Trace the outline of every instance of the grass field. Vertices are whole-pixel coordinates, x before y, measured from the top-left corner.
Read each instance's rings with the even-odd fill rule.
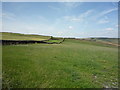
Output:
[[[36,40],[37,41],[46,40],[50,38],[50,36],[34,35],[30,34],[26,34],[12,33],[7,32],[3,32],[1,33],[0,34],[1,36],[2,34],[2,40]]]
[[[116,46],[106,45],[90,41],[66,39],[63,43],[59,44],[37,44],[15,45],[3,46],[2,49],[2,58],[3,66],[2,64],[3,72],[3,88],[7,87],[10,88],[10,87],[17,88],[104,88],[114,88],[118,87],[118,49]]]
[[[60,39],[56,40],[49,40],[45,42],[54,42],[58,43],[62,41],[64,39]]]

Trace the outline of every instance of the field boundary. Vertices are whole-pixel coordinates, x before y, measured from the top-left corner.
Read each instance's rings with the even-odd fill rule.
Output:
[[[11,45],[24,44],[34,44],[38,43],[51,44],[58,44],[62,43],[65,39],[64,39],[60,42],[45,42],[51,40],[49,39],[47,40],[38,41],[32,40],[0,40],[0,44],[3,45]]]

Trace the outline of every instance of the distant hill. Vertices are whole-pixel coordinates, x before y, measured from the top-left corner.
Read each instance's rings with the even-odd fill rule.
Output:
[[[38,41],[50,39],[51,36],[44,36],[40,35],[26,34],[15,33],[7,32],[0,32],[0,35],[2,35],[2,40],[37,40]]]
[[[117,38],[109,38],[105,37],[102,37],[98,38],[89,38],[88,40],[96,41],[103,42],[107,42],[111,43],[118,44],[119,39]]]
[[[117,38],[96,38],[96,40],[107,42],[114,43],[118,44],[119,39]]]
[[[95,38],[85,38],[81,40],[84,40],[91,41],[100,43],[113,45],[118,46],[119,46],[119,43],[120,39],[118,38],[106,38],[108,37],[102,38],[104,37],[97,38],[93,37]]]

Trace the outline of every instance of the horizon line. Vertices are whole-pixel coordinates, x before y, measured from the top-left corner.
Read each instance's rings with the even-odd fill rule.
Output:
[[[35,35],[48,36],[56,37],[63,38],[73,38],[77,39],[82,38],[120,38],[120,37],[113,37],[101,36],[93,36],[85,37],[81,37],[69,36],[70,37],[66,36],[56,36],[48,35],[38,34],[32,33],[34,34],[30,33],[26,33],[14,32],[7,32],[3,31],[1,32],[0,30],[0,33],[14,33],[27,35]]]

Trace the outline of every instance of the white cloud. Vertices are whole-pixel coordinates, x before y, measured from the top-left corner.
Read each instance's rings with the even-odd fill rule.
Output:
[[[2,13],[2,18],[5,18],[11,20],[15,20],[15,16],[16,18],[15,14],[6,12],[7,13]]]
[[[68,29],[71,30],[73,29],[73,26],[68,26]]]
[[[105,15],[117,10],[119,9],[117,8],[111,8],[113,9],[106,10],[102,12],[99,14],[98,14],[97,18],[98,18]]]
[[[87,10],[87,11],[83,13],[78,17],[86,17],[91,14],[94,10]]]
[[[120,27],[120,25],[119,25],[118,24],[114,26],[118,28],[119,27]]]
[[[76,16],[64,16],[63,18],[68,21],[78,22],[82,21],[82,18],[80,18]]]
[[[72,11],[74,10],[72,9],[76,9],[74,8],[79,9],[76,7],[80,7],[82,3],[83,5],[83,2],[74,2],[68,1],[70,2],[61,2],[59,3],[61,7],[62,11],[62,12],[67,13],[68,13]]]
[[[58,31],[57,34],[58,36],[62,36],[64,33],[65,32]]]
[[[82,20],[79,18],[72,18],[71,21],[80,22]]]
[[[62,9],[57,7],[51,6],[47,6],[50,8],[57,11],[61,10]]]
[[[115,29],[111,28],[106,28],[105,30],[109,31],[113,31]]]
[[[115,27],[118,27],[118,25],[115,25]]]
[[[109,23],[109,20],[101,19],[103,20],[99,20],[98,23],[101,24]]]
[[[63,18],[68,21],[78,22],[82,22],[86,20],[83,20],[88,17],[94,10],[89,10],[85,12],[80,14],[81,15],[75,16],[64,16]]]
[[[62,3],[65,7],[70,8],[75,8],[82,4],[83,3],[78,2],[80,3],[76,2],[64,2]]]
[[[48,22],[48,19],[43,16],[41,16],[39,15],[39,16],[34,17],[34,19],[38,20],[38,22],[41,21],[44,23],[46,22],[47,23]],[[32,18],[33,18],[33,17]]]
[[[110,22],[108,17],[106,16],[105,16],[97,22],[100,24],[102,24],[109,23]]]
[[[15,20],[16,16],[14,13],[6,12],[4,13],[2,13],[2,18],[4,18],[10,20]]]

